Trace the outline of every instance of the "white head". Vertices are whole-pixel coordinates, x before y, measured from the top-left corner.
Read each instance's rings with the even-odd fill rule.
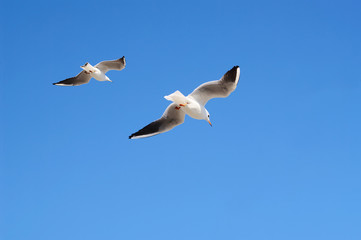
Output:
[[[210,121],[210,115],[208,111],[207,112],[207,108],[206,110],[204,107],[205,111],[203,111],[203,119],[207,121],[210,125],[211,127],[212,125]]]

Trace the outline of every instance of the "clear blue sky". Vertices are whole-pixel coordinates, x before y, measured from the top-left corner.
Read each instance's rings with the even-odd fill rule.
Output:
[[[141,1],[14,1],[1,2],[0,66],[1,137],[0,190],[1,240],[63,240],[96,239],[156,240],[245,239],[250,240],[329,239],[361,240],[361,8],[361,1]],[[184,124],[167,133],[146,139],[128,140],[128,136],[159,117],[169,103],[162,97],[178,90],[187,94],[203,82],[217,79],[235,65],[240,65],[241,75],[237,90],[228,98],[211,100],[207,105],[213,125],[187,117]],[[96,63],[103,60],[119,58],[125,55],[128,67],[120,72],[109,72],[112,83],[95,81],[79,87],[58,87],[51,84],[77,74],[85,62]]]

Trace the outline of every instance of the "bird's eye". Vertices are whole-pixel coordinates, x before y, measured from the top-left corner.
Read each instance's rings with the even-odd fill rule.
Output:
[[[210,116],[211,115],[208,115],[208,119]]]

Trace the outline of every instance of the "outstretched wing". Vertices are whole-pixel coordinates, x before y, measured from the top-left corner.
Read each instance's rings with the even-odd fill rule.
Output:
[[[185,114],[183,110],[177,109],[177,104],[173,103],[167,107],[167,108],[163,114],[162,117],[155,121],[149,124],[140,130],[135,133],[131,134],[128,139],[132,139],[143,138],[153,136],[161,133],[166,132],[183,123],[184,122]]]
[[[53,83],[53,85],[64,86],[76,86],[88,83],[89,82],[91,78],[90,74],[86,73],[83,69],[77,76],[60,81],[56,83]]]
[[[115,60],[107,61],[103,61],[94,66],[99,69],[104,73],[105,73],[110,70],[120,70],[124,69],[126,64],[125,57],[123,56],[122,58]]]
[[[214,98],[224,98],[228,96],[234,91],[237,86],[239,80],[240,72],[239,66],[235,66],[230,70],[219,80],[207,82],[201,85],[194,90],[189,96],[193,98],[201,104],[204,105],[211,99]]]

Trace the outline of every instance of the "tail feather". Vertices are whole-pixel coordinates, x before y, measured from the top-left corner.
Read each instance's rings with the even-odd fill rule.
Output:
[[[183,104],[187,102],[187,98],[179,91],[178,90],[173,93],[169,95],[163,97],[166,99],[170,101],[174,102],[179,105],[179,104]]]

